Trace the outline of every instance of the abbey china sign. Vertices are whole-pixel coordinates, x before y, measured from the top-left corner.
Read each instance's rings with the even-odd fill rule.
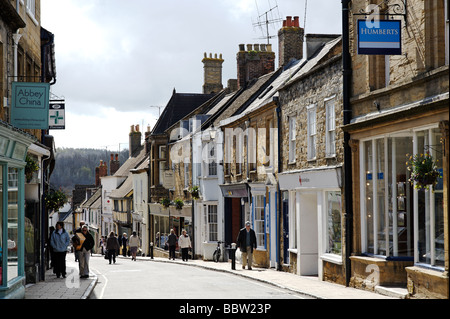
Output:
[[[18,128],[29,129],[48,129],[49,123],[49,95],[50,83],[22,82],[12,82],[12,89],[11,120],[12,125]]]

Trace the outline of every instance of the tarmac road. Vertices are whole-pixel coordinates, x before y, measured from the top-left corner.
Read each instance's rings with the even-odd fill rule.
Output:
[[[167,262],[133,261],[129,258],[118,258],[116,264],[110,264],[102,257],[92,256],[90,262],[90,270],[98,276],[98,281],[89,299],[208,299],[239,299],[243,300],[260,299],[304,299],[309,297],[294,292],[230,274],[194,267],[187,267],[181,264]]]

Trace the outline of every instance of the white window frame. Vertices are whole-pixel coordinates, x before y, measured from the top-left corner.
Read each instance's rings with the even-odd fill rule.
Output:
[[[450,16],[449,18],[450,10],[450,0],[445,0],[444,3],[445,9],[444,7],[445,15],[445,65],[449,65],[449,39],[450,35],[449,28],[449,22]]]
[[[253,220],[254,230],[256,234],[257,242],[257,249],[265,249],[266,245],[265,222],[265,211],[266,207],[265,202],[265,195],[255,195],[253,198]]]
[[[316,159],[316,155],[317,133],[317,117],[316,106],[317,105],[313,104],[307,107],[307,147],[308,151],[307,152],[307,156],[308,160],[312,160]]]
[[[418,194],[418,190],[414,188],[412,196],[413,206],[411,209],[411,217],[413,221],[412,235],[414,239],[413,256],[415,264],[425,265],[439,269],[443,267],[435,265],[435,251],[434,247],[435,241],[431,240],[428,243],[430,246],[429,250],[431,254],[430,263],[424,263],[419,261],[419,249],[418,245],[419,237],[419,221]],[[423,150],[419,150],[416,142],[418,138],[417,132],[426,131],[431,139],[431,130],[438,128],[438,125],[429,125],[422,127],[416,127],[412,130],[395,132],[395,133],[378,136],[374,136],[369,138],[360,140],[360,180],[365,181],[365,167],[363,166],[365,162],[364,147],[364,142],[372,141],[372,150],[376,150],[374,144],[377,139],[386,138],[393,135],[405,133],[410,134],[413,140],[413,154],[423,152]],[[435,238],[434,234],[435,230],[434,226],[435,214],[433,203],[434,203],[434,192],[426,190],[429,205],[428,218],[430,225],[428,225],[430,234],[429,239]],[[366,253],[368,250],[367,219],[365,214],[361,214],[361,236],[362,252]],[[360,209],[362,213],[367,210],[365,201],[366,195],[365,183],[363,182],[360,185]],[[371,161],[377,161],[377,153],[372,153],[372,157]],[[377,255],[377,249],[374,247],[375,255],[389,257],[389,252],[384,255]],[[373,198],[377,198],[376,187],[373,188]],[[374,212],[378,211],[376,205],[377,201],[373,201],[374,208]],[[397,240],[394,235],[394,249],[395,249]],[[394,234],[398,224],[394,223]],[[393,196],[396,198],[395,186]],[[373,229],[374,234],[377,234],[376,229]],[[376,236],[373,243],[377,242]],[[394,205],[394,211],[396,211],[396,205]],[[392,256],[396,256],[395,250]],[[376,175],[372,172],[374,179]]]
[[[216,151],[216,145],[214,142],[210,142],[207,144],[208,150],[208,160],[206,164],[207,166],[207,176],[213,177],[217,176],[217,170]]]
[[[336,154],[336,132],[335,134],[336,126],[336,108],[335,104],[336,100],[334,96],[325,100],[326,116],[326,157],[334,157]]]
[[[206,219],[206,233],[207,241],[210,242],[214,242],[218,241],[219,238],[218,233],[218,206],[216,205],[206,205],[205,213]]]
[[[166,165],[166,161],[160,161],[158,162],[159,168],[158,166],[159,172],[159,185],[163,185],[164,175],[164,173]]]
[[[289,126],[289,163],[295,163],[296,159],[296,134],[297,136],[296,127],[296,116],[291,116],[288,118]]]
[[[36,10],[36,0],[26,0],[26,11],[29,16],[35,25],[39,25],[38,20],[37,22],[35,14]]]
[[[187,158],[186,157],[183,163],[184,167],[184,187],[187,188],[189,187],[189,159]]]

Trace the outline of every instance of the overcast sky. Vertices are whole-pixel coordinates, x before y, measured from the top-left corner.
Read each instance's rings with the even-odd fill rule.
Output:
[[[267,43],[267,39],[263,39],[265,33],[257,25],[259,21],[265,21],[264,12],[270,11],[269,19],[276,21],[269,26],[269,35],[276,35],[286,16],[299,16],[300,25],[305,28],[305,33],[341,33],[341,0],[335,0],[278,0],[172,0],[168,1],[152,0],[41,0],[41,25],[55,35],[57,82],[51,88],[52,94],[66,100],[66,130],[50,130],[55,139],[56,147],[95,148],[114,150],[128,148],[128,135],[131,125],[140,124],[142,133],[149,124],[153,128],[160,110],[153,106],[165,106],[170,98],[174,87],[178,93],[202,93],[203,77],[203,53],[222,54],[224,61],[222,82],[225,87],[228,79],[236,78],[236,55],[240,44]],[[278,60],[278,38],[269,39]]]

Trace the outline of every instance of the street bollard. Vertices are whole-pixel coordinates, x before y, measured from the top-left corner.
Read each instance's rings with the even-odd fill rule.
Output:
[[[233,270],[237,269],[235,267],[235,259],[236,245],[237,244],[233,243],[231,245],[230,256],[231,254],[232,266],[232,270]]]
[[[152,260],[153,258],[153,250],[154,246],[153,248],[153,242],[151,242],[150,245],[150,256]]]

